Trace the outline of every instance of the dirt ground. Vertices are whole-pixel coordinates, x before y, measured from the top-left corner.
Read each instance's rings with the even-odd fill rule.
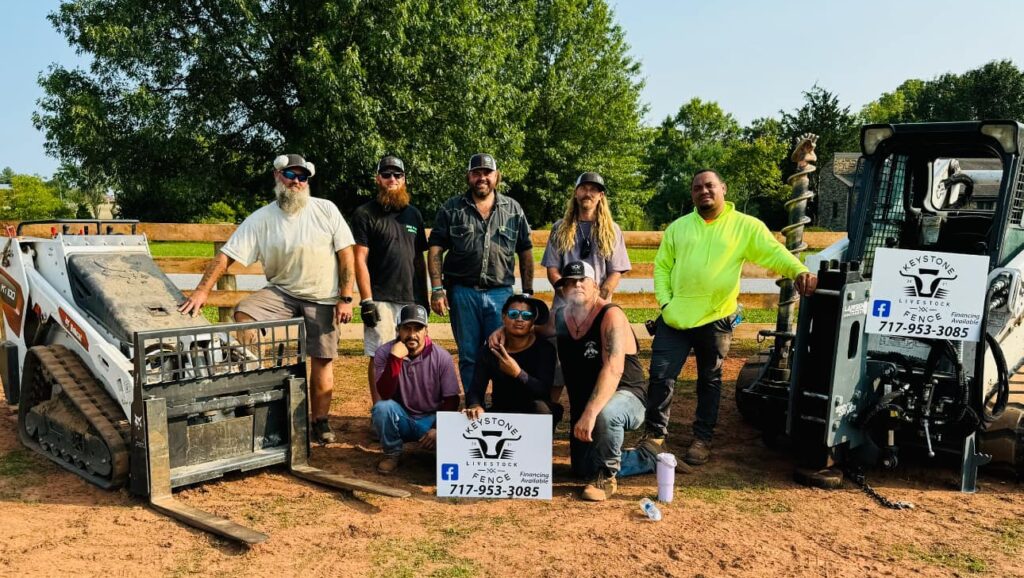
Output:
[[[947,576],[959,575],[1024,576],[1024,495],[1020,483],[983,473],[977,495],[957,493],[953,469],[919,469],[871,473],[870,482],[887,497],[914,502],[914,511],[885,510],[851,485],[832,493],[793,484],[790,461],[784,452],[767,448],[756,431],[740,421],[734,405],[732,383],[752,343],[737,343],[727,367],[720,422],[712,460],[692,475],[677,476],[676,501],[662,507],[664,520],[652,523],[641,515],[638,500],[656,493],[653,475],[622,480],[618,494],[605,504],[584,503],[577,498],[579,483],[569,477],[565,423],[560,426],[555,441],[555,492],[551,502],[435,499],[433,456],[411,451],[398,473],[386,479],[374,471],[380,453],[370,436],[364,360],[352,342],[336,367],[337,386],[331,421],[342,442],[313,450],[313,464],[328,470],[396,485],[414,493],[408,500],[332,492],[275,470],[236,475],[176,492],[178,499],[270,534],[268,542],[248,549],[192,529],[159,514],[125,492],[104,492],[25,450],[17,442],[12,416],[0,419],[0,575],[136,576],[140,575],[456,577],[485,576]],[[685,449],[695,402],[692,361],[678,383],[670,444]]]

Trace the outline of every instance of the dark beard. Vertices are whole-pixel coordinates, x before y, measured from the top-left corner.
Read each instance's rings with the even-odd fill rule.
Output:
[[[378,185],[378,190],[377,201],[387,210],[402,210],[410,204],[410,196],[407,190],[406,185],[403,181],[395,191],[389,191],[386,186]]]

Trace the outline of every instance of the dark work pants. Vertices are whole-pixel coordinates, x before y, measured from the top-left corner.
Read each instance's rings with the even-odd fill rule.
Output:
[[[721,391],[722,366],[731,345],[733,314],[722,319],[694,328],[682,330],[671,328],[659,317],[653,343],[647,406],[645,421],[647,432],[658,437],[664,437],[667,433],[672,399],[676,380],[691,350],[695,353],[697,366],[697,399],[696,418],[693,424],[693,433],[696,438],[710,442],[717,421]]]
[[[564,411],[563,405],[542,399],[538,399],[503,405],[493,405],[486,410],[490,412],[509,413],[517,413],[543,415],[552,415],[552,427],[556,427],[563,417]]]

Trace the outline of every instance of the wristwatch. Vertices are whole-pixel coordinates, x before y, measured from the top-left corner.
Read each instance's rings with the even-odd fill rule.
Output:
[[[339,301],[346,304],[351,304],[353,301],[353,297],[351,296],[339,296]]]

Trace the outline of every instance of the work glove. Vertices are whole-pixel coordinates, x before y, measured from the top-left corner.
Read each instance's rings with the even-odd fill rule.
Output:
[[[376,303],[371,300],[364,300],[360,302],[360,308],[362,320],[365,325],[370,328],[374,328],[380,320],[380,315],[378,311]]]

